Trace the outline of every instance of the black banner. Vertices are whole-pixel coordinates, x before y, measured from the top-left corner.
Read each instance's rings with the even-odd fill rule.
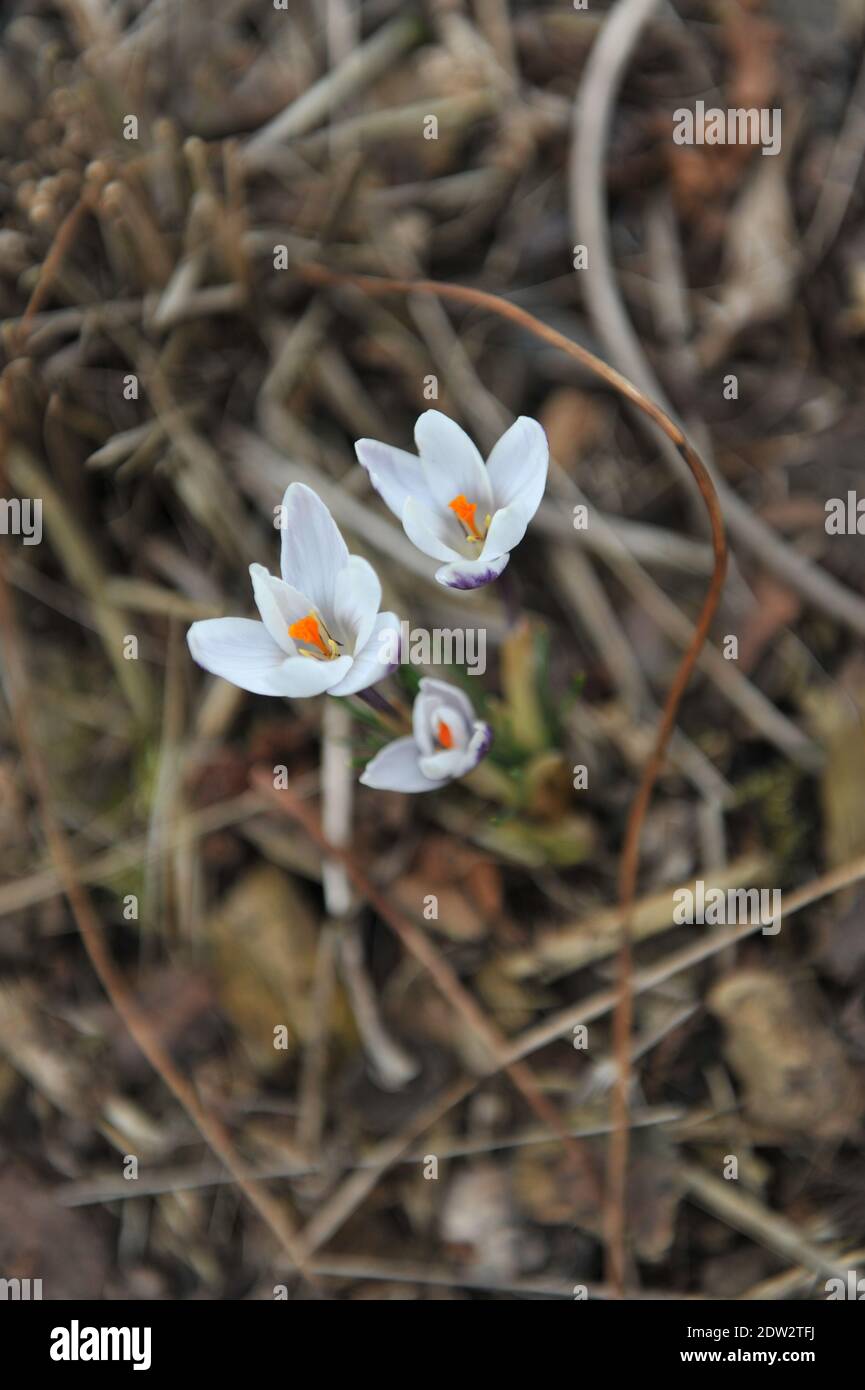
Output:
[[[441,1334],[453,1328],[482,1337],[484,1360],[512,1352],[515,1337],[526,1356],[538,1336],[538,1355],[570,1346],[575,1365],[585,1365],[587,1356],[599,1357],[612,1368],[664,1374],[676,1369],[700,1370],[708,1367],[759,1366],[772,1371],[792,1366],[809,1369],[824,1377],[852,1364],[859,1353],[862,1323],[857,1311],[836,1305],[844,1300],[793,1303],[759,1302],[603,1301],[578,1299],[568,1306],[560,1299],[552,1323],[522,1325],[488,1323],[477,1307],[471,1323],[443,1324],[423,1314],[423,1371],[453,1373],[454,1344]],[[8,1302],[0,1310],[4,1352],[22,1367],[61,1381],[75,1375],[89,1377],[102,1370],[160,1376],[175,1371],[237,1375],[269,1363],[290,1373],[298,1355],[319,1356],[331,1374],[341,1344],[356,1365],[357,1337],[368,1331],[368,1324],[342,1323],[343,1311],[314,1305],[330,1301],[323,1298],[300,1308],[290,1302],[237,1302],[214,1306],[198,1302],[100,1303]],[[398,1320],[391,1314],[386,1325],[396,1351],[414,1315],[405,1308]],[[334,1337],[334,1317],[353,1339]],[[404,1374],[415,1374],[412,1356],[405,1361]],[[399,1359],[390,1365],[390,1375],[399,1373]]]

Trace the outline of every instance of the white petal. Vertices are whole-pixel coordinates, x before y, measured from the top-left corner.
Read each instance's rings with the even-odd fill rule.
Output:
[[[300,698],[318,695],[331,690],[340,683],[352,668],[352,657],[345,655],[329,661],[299,656],[286,659],[273,679],[273,693],[292,698]]]
[[[334,592],[334,615],[336,630],[350,655],[359,652],[367,643],[381,603],[381,584],[373,567],[362,557],[350,556],[348,562],[336,577]]]
[[[222,618],[199,621],[191,626],[187,635],[189,649],[195,661],[206,670],[253,694],[275,694],[273,683],[286,659],[286,653],[271,637],[263,623],[248,619],[234,618]]]
[[[442,786],[447,779],[438,780],[427,778],[420,770],[418,750],[412,738],[407,737],[396,740],[381,750],[369,763],[360,778],[361,783],[372,788],[410,793],[430,791]]]
[[[489,560],[508,553],[514,549],[523,538],[529,522],[533,513],[527,511],[520,499],[508,506],[498,511],[493,515],[487,536],[479,556],[479,560]]]
[[[421,679],[412,710],[413,731],[416,742],[423,755],[428,756],[438,751],[438,725],[440,718],[446,723],[462,748],[466,745],[475,719],[475,713],[468,696],[450,683],[426,677]]]
[[[432,727],[434,734],[438,736],[440,727],[443,723],[449,732],[452,740],[451,747],[456,750],[462,751],[467,747],[470,735],[471,725],[466,722],[461,713],[451,704],[436,703],[432,713]]]
[[[443,566],[436,571],[435,577],[437,581],[448,587],[463,590],[468,590],[480,587],[498,578],[508,563],[510,555],[506,554],[488,559],[466,560],[461,559]]]
[[[463,494],[469,502],[477,503],[479,522],[493,510],[492,493],[486,468],[474,443],[455,421],[438,411],[429,410],[420,417],[415,428],[415,435],[428,488],[439,508],[446,511],[450,501]]]
[[[255,601],[264,624],[271,636],[287,655],[297,656],[297,646],[287,632],[290,625],[309,614],[312,607],[310,600],[291,586],[273,576],[261,564],[251,564],[250,571]]]
[[[423,691],[424,681],[421,679],[419,692],[416,697],[412,709],[412,721],[413,735],[419,751],[424,756],[432,755],[437,746],[436,735],[432,720],[433,711],[437,703],[435,695]]]
[[[358,461],[366,469],[373,487],[396,517],[400,517],[406,500],[410,495],[430,504],[433,499],[428,489],[419,457],[405,451],[371,439],[361,439],[354,444]]]
[[[468,770],[477,765],[488,753],[493,743],[493,734],[491,726],[483,721],[477,720],[473,727],[473,732],[466,752],[471,760]]]
[[[433,677],[423,677],[419,683],[420,693],[434,695],[437,701],[452,706],[458,710],[470,725],[475,721],[475,711],[469,696],[458,686]]]
[[[333,616],[335,578],[348,562],[349,554],[341,534],[328,509],[315,492],[302,483],[292,483],[285,491],[282,507],[281,573],[285,582],[308,597],[329,626]]]
[[[504,508],[519,499],[525,507],[529,521],[539,506],[545,488],[549,456],[548,442],[544,430],[538,422],[528,417],[519,417],[494,446],[486,464],[496,509]]]
[[[444,778],[451,780],[467,775],[475,767],[488,752],[492,741],[492,731],[488,725],[480,721],[475,721],[473,732],[467,747],[439,751],[430,756],[420,757],[420,768],[426,776]]]
[[[420,767],[423,774],[431,779],[438,779],[442,781],[449,781],[462,775],[466,757],[466,752],[462,749],[438,749],[433,754],[421,756],[420,761]]]
[[[365,646],[354,658],[350,669],[338,685],[330,688],[330,694],[337,696],[345,696],[368,688],[388,676],[398,663],[400,625],[397,615],[386,611],[376,617],[371,634]]]
[[[409,498],[403,507],[402,522],[405,533],[417,548],[434,559],[445,560],[458,560],[461,554],[450,542],[458,536],[458,523],[452,513],[444,514],[413,498]]]

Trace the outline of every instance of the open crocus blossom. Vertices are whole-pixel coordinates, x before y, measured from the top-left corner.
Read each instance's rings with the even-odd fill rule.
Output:
[[[413,734],[388,744],[370,761],[359,781],[372,788],[409,793],[431,791],[467,774],[487,755],[493,739],[489,725],[477,719],[470,698],[459,689],[438,679],[424,678],[420,682],[412,713]]]
[[[542,426],[529,417],[520,417],[496,443],[485,465],[472,440],[452,419],[432,409],[419,417],[414,432],[419,456],[368,438],[356,442],[356,454],[375,488],[391,511],[398,516],[409,539],[424,553],[445,563],[435,572],[437,581],[455,589],[475,589],[497,578],[507,566],[511,551],[521,540],[543,497],[548,465],[548,445]]]
[[[292,483],[285,492],[281,512],[281,579],[273,576],[259,563],[250,566],[254,597],[262,621],[225,617],[193,623],[187,638],[192,657],[205,669],[252,693],[293,697],[315,696],[324,692],[343,697],[364,690],[385,677],[392,668],[380,659],[388,629],[399,632],[399,621],[394,613],[380,613],[381,589],[379,578],[366,559],[350,555],[342,536],[327,507],[313,491],[301,483]]]

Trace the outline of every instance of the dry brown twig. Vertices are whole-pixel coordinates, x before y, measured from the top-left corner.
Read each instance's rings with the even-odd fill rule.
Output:
[[[86,212],[92,210],[96,197],[96,188],[91,184],[82,194],[60,225],[41,268],[37,282],[26,307],[24,314],[16,326],[16,350],[23,353],[26,349],[27,341],[33,323],[53,284],[57,272],[72,245]]]

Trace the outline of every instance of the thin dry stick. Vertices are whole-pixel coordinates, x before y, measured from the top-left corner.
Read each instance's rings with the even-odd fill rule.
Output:
[[[82,884],[64,831],[54,809],[48,768],[32,731],[29,712],[33,702],[20,633],[6,573],[8,556],[0,549],[0,624],[4,645],[4,684],[13,726],[38,807],[43,833],[91,964],[113,1006],[139,1048],[189,1116],[199,1133],[273,1232],[298,1272],[318,1288],[314,1273],[306,1271],[289,1212],[258,1183],[235,1148],[223,1124],[206,1110],[196,1093],[157,1038],[149,1020],[110,955],[88,891]]]
[[[663,985],[678,975],[735,946],[761,929],[760,921],[741,924],[723,931],[703,935],[693,944],[675,951],[637,973],[633,978],[634,993],[642,993]],[[593,1021],[607,1014],[615,1007],[616,991],[612,989],[597,992],[559,1010],[541,1023],[533,1025],[515,1039],[509,1053],[510,1057],[526,1057],[571,1032],[575,1024]],[[786,897],[784,903],[784,919],[828,896],[865,879],[865,856],[861,856],[799,888]]]
[[[793,1264],[805,1266],[823,1278],[844,1277],[846,1273],[840,1254],[835,1248],[823,1249],[801,1233],[798,1227],[784,1217],[767,1210],[758,1197],[747,1191],[734,1191],[738,1185],[713,1176],[695,1164],[684,1163],[677,1166],[677,1173],[684,1181],[689,1197],[704,1208],[722,1217],[733,1229],[741,1231]]]
[[[694,479],[710,518],[714,563],[711,581],[690,643],[679,666],[664,705],[654,746],[630,810],[619,866],[618,887],[623,926],[618,969],[619,995],[614,1020],[614,1051],[619,1071],[613,1101],[614,1129],[610,1147],[605,1208],[606,1273],[611,1285],[623,1295],[625,1279],[626,1193],[629,1140],[630,1044],[633,1011],[630,921],[636,888],[641,832],[654,784],[662,767],[680,703],[705,641],[720,599],[726,573],[727,550],[724,526],[718,495],[707,468],[673,419],[630,381],[598,357],[516,305],[496,295],[470,287],[429,280],[413,281],[339,273],[319,265],[304,263],[295,268],[302,277],[316,284],[350,284],[370,294],[390,293],[425,294],[487,310],[518,325],[580,362],[650,418],[674,444]]]
[[[86,212],[92,209],[99,188],[95,181],[84,191],[60,225],[55,235],[48,253],[41,267],[36,285],[16,329],[16,348],[20,353],[26,351],[27,340],[35,317],[44,302],[53,283],[57,272],[71,246]]]

